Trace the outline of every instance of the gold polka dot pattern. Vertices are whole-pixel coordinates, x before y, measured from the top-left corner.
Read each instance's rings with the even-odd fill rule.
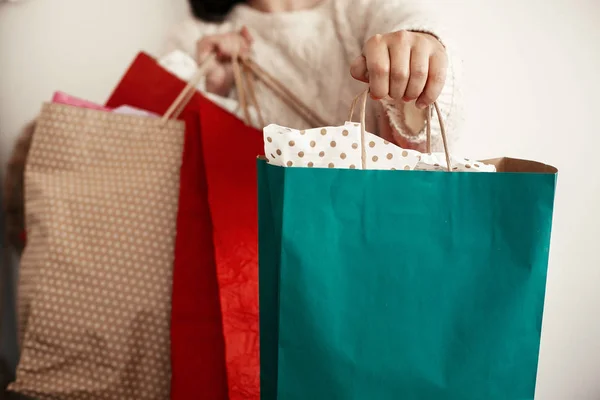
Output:
[[[162,400],[170,398],[170,342],[169,335],[172,270],[184,125],[173,120],[162,126],[159,119],[108,113],[46,103],[42,110],[26,168],[25,190],[28,245],[22,259],[19,292],[20,335],[22,352],[15,383],[9,389],[38,399],[85,400]]]
[[[361,138],[360,125],[355,123],[347,123],[343,126],[319,128],[299,131],[289,128],[276,125],[270,125],[264,128],[265,146],[265,152],[268,162],[276,166],[322,168],[355,169],[362,167],[361,156]],[[405,171],[410,170],[447,171],[444,153],[424,154],[413,150],[403,149],[377,136],[367,132],[365,141],[366,169]],[[451,157],[451,161],[454,171],[463,172],[495,172],[494,166],[459,158]]]
[[[300,131],[275,125],[270,125],[264,128],[265,144],[265,152],[269,163],[280,166],[295,167],[353,169],[362,166],[361,157],[361,139],[360,124],[347,123],[343,126],[333,127],[325,127]],[[373,134],[367,133],[366,149],[367,163],[367,169],[404,169],[408,166],[412,170],[416,164],[418,152],[402,149]]]

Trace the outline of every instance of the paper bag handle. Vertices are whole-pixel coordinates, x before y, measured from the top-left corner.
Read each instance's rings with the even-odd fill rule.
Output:
[[[247,125],[251,123],[246,96],[246,90],[256,110],[259,118],[259,123],[264,126],[264,121],[261,110],[256,98],[253,77],[257,78],[299,114],[315,127],[328,125],[325,121],[275,78],[249,59],[235,56],[233,60],[234,77],[236,82],[240,104],[244,112]],[[197,86],[205,75],[208,65],[216,59],[214,52],[208,56],[198,68],[196,72],[162,117],[161,122],[166,123],[169,119],[178,117],[194,95]],[[366,134],[365,126],[366,118],[366,107],[369,90],[367,89],[353,100],[348,120],[351,122],[358,99],[362,98],[360,115],[361,121],[361,160],[363,169],[366,169],[366,150],[365,146]],[[438,103],[434,102],[432,106],[438,117],[445,153],[448,171],[452,171],[445,127]],[[427,151],[431,153],[431,107],[427,113]]]
[[[162,117],[161,121],[164,125],[169,119],[177,119],[183,110],[189,102],[195,93],[197,85],[200,83],[205,74],[208,67],[216,58],[216,54],[210,54],[199,66],[195,73],[184,88],[170,106]]]
[[[255,78],[259,80],[276,95],[282,99],[287,105],[312,125],[316,127],[326,125],[325,120],[312,110],[280,82],[250,59],[233,56],[232,60],[235,83],[238,90],[239,103],[243,111],[246,124],[251,125],[251,120],[248,105],[250,101],[257,111],[260,124],[264,127],[265,123],[261,109],[257,101],[254,83]],[[191,99],[197,86],[205,75],[208,65],[216,59],[216,55],[212,53],[202,62],[197,71],[169,108],[162,117],[163,123],[170,119],[176,119]]]
[[[361,134],[361,154],[362,168],[366,169],[366,150],[365,146],[366,136],[366,109],[369,89],[367,89],[355,97],[352,103],[348,119],[348,121],[352,121],[355,109],[358,102],[362,97],[360,112]],[[427,137],[427,149],[428,153],[431,153],[431,115],[433,108],[437,114],[443,143],[447,166],[447,171],[451,172],[452,170],[445,126],[442,115],[437,102],[434,102],[427,111],[426,133]]]
[[[241,58],[237,57],[234,63],[234,77],[237,63],[239,72],[239,79],[236,84],[240,98],[240,103],[247,107],[246,99],[242,99],[247,91],[259,113],[259,117],[262,118],[256,99],[253,84],[252,75],[270,90],[299,115],[314,127],[324,126],[327,125],[326,120],[302,101],[283,84],[252,60],[248,58]],[[247,119],[249,117],[248,111],[244,110]],[[245,78],[248,88],[244,83]]]
[[[426,131],[427,139],[427,149],[428,153],[431,153],[431,121],[432,107],[435,111],[437,116],[444,148],[444,150],[447,166],[447,171],[451,173],[452,169],[450,158],[450,152],[448,144],[446,131],[444,122],[439,106],[437,102],[434,102],[432,106],[428,109],[427,114],[427,127]]]
[[[256,97],[254,82],[254,77],[240,60],[239,56],[233,56],[233,70],[235,83],[238,93],[239,106],[241,107],[244,114],[244,118],[246,125],[250,126],[252,123],[247,100],[249,100],[256,109],[260,125],[264,127],[265,123],[261,109]],[[249,99],[246,98],[246,91],[248,94]]]

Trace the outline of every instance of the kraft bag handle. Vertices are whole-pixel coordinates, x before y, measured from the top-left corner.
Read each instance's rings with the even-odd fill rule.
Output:
[[[204,76],[208,67],[216,58],[216,54],[210,54],[199,66],[197,70],[185,87],[176,98],[162,117],[160,122],[164,123],[171,119],[177,119],[183,110],[189,102],[195,93],[197,85],[200,83]]]
[[[450,158],[450,154],[448,146],[445,124],[438,104],[434,102],[427,111],[426,131],[427,139],[427,152],[431,154],[431,115],[434,109],[437,115],[441,133],[447,166],[447,171],[451,173],[452,169]],[[360,99],[361,100],[360,109],[361,137],[361,154],[362,168],[366,169],[366,151],[365,147],[366,133],[365,127],[366,117],[366,108],[369,89],[367,89],[355,97],[352,103],[348,119],[348,121],[352,121],[355,109]]]
[[[248,72],[247,76],[253,76],[276,95],[285,103],[312,126],[315,127],[326,126],[327,122],[318,113],[313,110],[301,100],[283,84],[252,60],[248,58],[239,58],[238,63]],[[254,87],[249,84],[248,91],[251,97],[254,96]],[[247,82],[252,82],[251,79],[247,79]],[[244,84],[239,86],[243,88]]]
[[[264,122],[261,111],[256,99],[251,74],[253,75],[278,96],[293,109],[315,127],[326,126],[325,120],[312,110],[280,82],[250,59],[235,57],[234,70],[238,70],[236,82],[240,104],[244,110],[246,123],[250,124],[250,116],[247,110],[248,104],[245,98],[245,92],[248,91],[251,101],[256,109],[263,126]],[[445,124],[437,102],[434,102],[427,112],[426,132],[427,136],[427,151],[431,154],[431,114],[434,109],[438,117],[448,172],[452,171]],[[366,133],[365,129],[366,113],[366,108],[369,90],[367,90],[355,97],[352,103],[348,121],[351,121],[356,106],[362,97],[360,112],[361,122],[361,159],[363,170],[366,166],[366,151],[365,147]],[[248,85],[247,91],[244,79]]]
[[[243,63],[240,62],[239,56],[233,56],[233,65],[234,79],[238,94],[239,107],[242,108],[246,125],[250,126],[252,124],[248,102],[250,102],[254,107],[257,113],[260,125],[264,127],[265,123],[262,112],[257,100],[254,85],[254,77]],[[246,98],[246,93],[248,94],[248,98]]]
[[[284,85],[250,59],[234,56],[232,62],[233,66],[235,83],[238,91],[239,102],[244,114],[244,118],[247,125],[251,125],[251,118],[249,110],[249,102],[256,109],[260,123],[263,127],[265,123],[262,112],[257,100],[255,86],[255,79],[261,82],[293,110],[310,124],[316,127],[328,125],[324,119],[303,102]],[[208,65],[216,59],[216,55],[212,52],[202,63],[194,75],[162,117],[162,122],[177,118],[194,95],[197,86],[205,75]]]
[[[246,124],[251,125],[251,119],[247,99],[251,102],[257,112],[260,125],[264,126],[264,120],[261,109],[257,101],[254,83],[254,77],[259,80],[285,102],[290,107],[315,127],[326,126],[325,120],[312,110],[280,82],[250,59],[233,56],[233,63],[234,77],[236,84],[240,105],[243,110]],[[216,55],[212,53],[204,60],[186,86],[180,93],[162,117],[161,122],[165,123],[170,119],[176,119],[194,95],[197,86],[203,78],[210,63],[216,59]],[[365,147],[366,133],[365,127],[366,115],[366,108],[369,90],[367,89],[353,99],[348,120],[352,120],[355,108],[362,96],[360,112],[361,132],[361,160],[363,169],[366,169],[366,151]],[[427,133],[427,151],[431,154],[431,117],[433,107],[438,117],[447,165],[447,171],[452,171],[444,121],[437,103],[435,101],[427,113],[426,129]],[[247,92],[249,99],[245,98]]]

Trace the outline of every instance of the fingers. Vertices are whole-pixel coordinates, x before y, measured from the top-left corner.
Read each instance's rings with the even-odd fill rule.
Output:
[[[208,92],[222,96],[227,96],[230,90],[234,83],[234,79],[232,71],[232,66],[230,64],[220,68],[216,68],[209,72],[206,76],[206,89]]]
[[[214,52],[217,39],[215,36],[205,36],[197,42],[196,47],[196,60],[199,64],[203,63],[210,53]]]
[[[363,56],[356,59],[351,66],[351,75],[356,79],[369,84],[372,97],[380,99],[388,96],[396,100],[412,101],[417,99],[417,107],[424,108],[432,104],[440,95],[444,86],[448,64],[445,48],[437,38],[426,33],[401,31],[383,35],[375,35],[366,42],[363,52]]]
[[[427,81],[429,66],[429,55],[427,52],[417,49],[413,49],[410,56],[410,76],[403,99],[408,102],[415,100],[420,96],[424,89]]]
[[[224,60],[229,60],[235,55],[247,55],[250,49],[251,44],[239,33],[228,33],[226,34],[220,35],[219,39],[216,44],[216,51],[218,57]]]
[[[390,70],[390,57],[387,44],[382,35],[377,35],[368,40],[365,46],[364,53],[366,60],[371,97],[378,99],[384,98],[388,95],[390,88],[390,80],[389,76]]]
[[[390,89],[389,94],[392,99],[399,100],[403,98],[407,89],[407,88],[411,74],[410,66],[411,54],[411,49],[408,44],[400,42],[401,43],[392,43],[389,47],[389,51],[391,64],[390,71]]]
[[[418,108],[423,109],[433,104],[440,95],[443,89],[445,83],[448,64],[446,56],[442,54],[434,54],[429,61],[429,71],[425,87],[423,91],[419,96],[416,103]]]
[[[197,42],[196,61],[198,65],[204,65],[207,77],[219,68],[219,62],[214,58],[207,63],[208,56],[213,53],[215,47],[215,43],[211,37],[206,37]]]
[[[355,59],[351,66],[350,72],[353,78],[362,82],[368,83],[369,82],[368,78],[368,74],[366,58],[363,55]]]
[[[245,27],[239,32],[233,32],[222,34],[206,36],[197,42],[197,60],[200,64],[210,53],[216,53],[217,57],[220,61],[230,61],[234,55],[239,55],[244,56],[249,53],[253,42],[253,38],[248,29]]]

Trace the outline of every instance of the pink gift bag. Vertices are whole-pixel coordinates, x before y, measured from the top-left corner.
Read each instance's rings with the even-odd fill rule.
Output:
[[[60,91],[58,91],[53,94],[52,102],[60,104],[73,106],[77,107],[103,111],[110,111],[111,109],[102,106],[86,100],[75,97]]]

